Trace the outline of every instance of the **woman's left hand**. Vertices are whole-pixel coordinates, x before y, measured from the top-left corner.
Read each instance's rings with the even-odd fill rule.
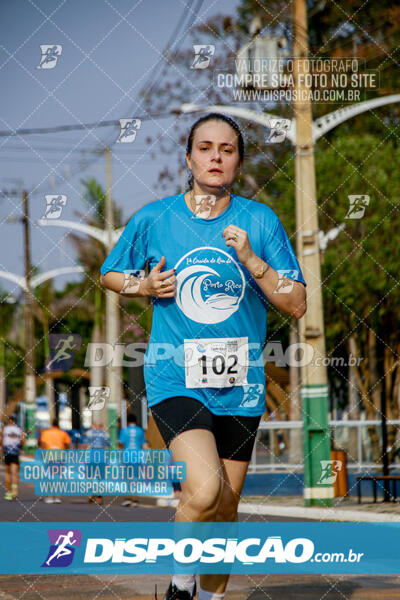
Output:
[[[253,258],[255,254],[252,248],[246,231],[233,224],[229,224],[224,230],[222,234],[224,238],[227,246],[232,246],[236,251],[239,261],[245,266]]]

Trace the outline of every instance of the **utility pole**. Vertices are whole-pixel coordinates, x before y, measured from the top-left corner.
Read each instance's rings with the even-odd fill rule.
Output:
[[[31,285],[31,265],[30,242],[29,215],[28,193],[25,189],[22,194],[23,208],[23,216],[22,220],[24,227],[24,251],[25,273],[26,287],[24,291],[25,299],[24,306],[25,346],[25,382],[26,426],[27,434],[26,449],[31,452],[36,446],[36,438],[35,434],[36,420],[36,395],[34,349],[34,324],[32,307],[33,301]]]
[[[325,356],[325,344],[318,231],[319,231],[314,158],[314,145],[312,131],[312,107],[302,75],[308,72],[308,34],[306,4],[306,0],[293,0],[294,39],[293,46],[295,89],[293,105],[296,126],[295,165],[296,187],[296,201],[297,251],[304,276],[307,282],[307,311],[299,324],[300,341],[312,345],[314,364],[306,364],[301,371],[302,382],[301,387],[303,423],[304,475],[304,497],[306,506],[333,506],[334,491],[329,475],[331,471],[325,469],[330,459],[330,439],[328,421],[328,391],[326,366],[317,366],[314,361]]]
[[[117,419],[121,412],[121,392],[122,378],[121,367],[113,366],[113,359],[107,366],[106,372],[107,385],[110,390],[110,396],[108,402],[108,429],[112,447],[116,447],[118,434],[117,423]],[[106,289],[106,339],[108,344],[111,344],[114,350],[113,356],[114,356],[118,340],[119,320],[119,296],[113,291]],[[111,190],[112,189],[111,170],[111,151],[108,146],[105,150],[106,162],[106,200],[105,211],[107,238],[107,248],[109,254],[113,248],[114,220]]]
[[[380,409],[381,415],[382,450],[382,476],[390,476],[390,464],[388,450],[387,419],[387,395],[385,371],[384,357],[386,348],[380,339],[378,341],[377,348],[382,359],[382,360],[378,362],[379,368],[378,372],[380,376],[381,386],[381,391],[380,395],[381,405]],[[383,502],[390,502],[391,498],[390,488],[388,480],[383,480]]]

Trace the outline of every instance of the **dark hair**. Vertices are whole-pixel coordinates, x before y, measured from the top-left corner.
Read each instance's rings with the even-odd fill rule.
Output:
[[[55,427],[59,427],[59,420],[57,418],[53,418],[52,422],[52,426]]]
[[[195,132],[199,126],[206,122],[213,120],[217,120],[222,121],[228,124],[235,132],[237,136],[239,156],[242,162],[244,158],[244,139],[241,131],[239,126],[234,120],[227,116],[223,114],[219,113],[208,113],[208,114],[198,119],[192,126],[188,137],[186,150],[186,154],[191,154],[194,136]],[[188,178],[188,184],[191,189],[193,186],[193,176],[190,171]]]
[[[127,423],[137,423],[137,419],[135,414],[131,413],[127,415]]]

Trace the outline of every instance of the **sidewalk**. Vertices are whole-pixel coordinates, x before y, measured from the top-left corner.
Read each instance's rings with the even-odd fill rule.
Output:
[[[304,518],[310,518],[319,520],[361,522],[400,522],[400,502],[385,502],[379,501],[375,504],[372,497],[365,497],[362,503],[358,505],[357,498],[353,497],[335,498],[333,507],[305,507],[303,498],[299,496],[278,497],[274,496],[247,496],[242,498],[239,507],[239,513],[281,516]]]
[[[273,575],[267,573],[260,575],[231,575],[225,600],[351,600],[400,600],[399,576],[347,575]],[[70,575],[0,575],[0,600],[38,600],[83,600],[98,598],[102,600],[154,600],[155,585],[157,584],[158,600],[162,600],[170,580],[170,575]],[[35,496],[32,483],[21,483],[20,488],[20,499],[15,502],[7,502],[0,498],[0,510],[4,521],[50,521],[147,522],[173,520],[176,500],[164,498],[140,498],[139,507],[121,507],[122,497],[108,497],[103,506],[90,505],[84,497],[63,498],[63,503],[59,505],[45,504]],[[272,521],[305,520],[303,519],[357,521],[400,520],[400,504],[367,503],[358,506],[355,499],[336,499],[334,508],[306,508],[302,497],[245,496],[240,503],[240,520]],[[171,505],[161,509],[161,503]],[[0,479],[4,469],[0,465]]]
[[[361,504],[357,504],[357,497],[334,498],[334,504],[333,508],[315,507],[305,507],[303,496],[263,496],[243,496],[239,505],[239,514],[264,516],[285,517],[298,520],[307,519],[326,521],[371,522],[400,522],[400,501],[384,503],[380,500],[373,504],[373,498],[365,496]],[[174,498],[162,497],[143,497],[139,499],[139,506],[152,508],[163,507],[172,509],[177,506],[178,500]],[[33,484],[20,482],[19,487],[23,496],[27,495],[39,502],[39,498],[33,494]],[[0,493],[4,491],[4,465],[0,464]],[[73,505],[82,502],[82,498],[78,497],[71,497],[66,501]],[[114,506],[122,504],[123,497],[111,497]],[[105,503],[108,503],[105,496]]]
[[[239,513],[243,514],[275,516],[332,521],[365,522],[400,522],[400,502],[383,503],[381,500],[374,504],[372,497],[365,497],[363,504],[358,504],[356,498],[334,498],[334,507],[305,507],[303,498],[299,496],[287,496],[283,497],[271,496],[244,496],[239,505]],[[156,502],[158,506],[167,507],[176,507],[178,503],[176,499],[159,498]]]

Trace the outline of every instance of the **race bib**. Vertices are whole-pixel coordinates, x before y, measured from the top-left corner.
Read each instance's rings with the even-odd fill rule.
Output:
[[[237,338],[184,339],[185,365],[185,383],[187,388],[206,388],[210,387],[219,388],[247,385],[248,359],[248,337],[241,337]]]

